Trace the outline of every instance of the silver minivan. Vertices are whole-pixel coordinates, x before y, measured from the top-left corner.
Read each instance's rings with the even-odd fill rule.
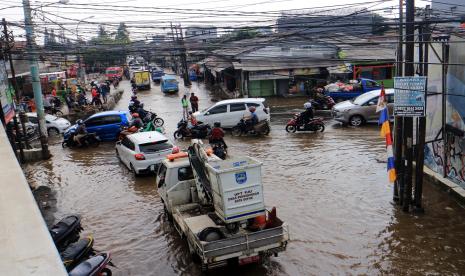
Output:
[[[345,101],[337,104],[332,108],[332,115],[335,120],[340,122],[354,126],[359,126],[365,123],[376,122],[378,121],[379,115],[376,111],[377,104],[378,100],[381,90],[375,90],[368,92],[361,95],[352,100]],[[394,89],[385,89],[386,97],[388,104],[388,108],[391,120],[393,118],[392,114],[394,105]]]

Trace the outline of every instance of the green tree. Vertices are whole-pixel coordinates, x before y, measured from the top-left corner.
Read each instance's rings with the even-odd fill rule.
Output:
[[[121,22],[118,27],[116,33],[115,38],[116,42],[125,44],[130,43],[129,32],[124,22]]]
[[[98,34],[97,38],[101,39],[101,40],[105,39],[105,40],[109,38],[109,36],[104,26],[103,25],[99,25],[98,28]]]
[[[377,35],[383,35],[388,29],[389,31],[389,25],[386,24],[386,18],[382,16],[377,14],[373,14],[372,19],[372,34]]]

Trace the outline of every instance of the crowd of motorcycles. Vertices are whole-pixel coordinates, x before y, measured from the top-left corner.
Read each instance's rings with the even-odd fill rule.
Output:
[[[155,131],[163,132],[162,128],[164,124],[164,120],[155,113],[149,110],[144,109],[144,104],[139,102],[136,96],[132,96],[131,100],[128,107],[129,112],[133,117],[136,112],[144,124],[140,127],[128,126],[122,127],[118,140],[122,140],[126,135],[138,132]],[[177,128],[173,135],[175,139],[191,138],[196,139],[204,139],[209,138],[212,128],[209,124],[199,122],[195,125],[190,124],[188,118],[183,118],[177,123]],[[307,121],[302,118],[302,114],[296,114],[290,119],[286,125],[285,130],[290,133],[294,133],[298,131],[304,131],[323,132],[325,128],[323,119],[319,117],[313,118]],[[271,129],[268,120],[260,121],[251,128],[243,118],[231,130],[232,136],[246,136],[251,135],[255,136],[268,135]],[[313,109],[326,109],[331,108],[335,103],[328,95],[318,101],[312,100],[311,103]],[[81,147],[97,147],[101,141],[95,133],[88,133],[81,141]],[[64,135],[63,147],[77,147],[78,145],[74,139],[74,131]],[[223,143],[211,143],[213,150],[222,156],[226,156],[226,145]]]
[[[111,254],[108,252],[98,252],[93,247],[94,241],[91,236],[81,238],[80,233],[83,229],[81,225],[81,216],[74,214],[65,217],[49,229],[51,236],[60,255],[64,265],[70,276],[111,276],[112,272],[109,266],[114,266],[111,262]]]

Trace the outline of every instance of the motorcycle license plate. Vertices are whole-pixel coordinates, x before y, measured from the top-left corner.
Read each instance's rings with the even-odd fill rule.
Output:
[[[155,171],[155,165],[150,165],[150,171]]]

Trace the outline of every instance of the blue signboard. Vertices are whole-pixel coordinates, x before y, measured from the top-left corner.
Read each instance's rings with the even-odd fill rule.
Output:
[[[421,76],[411,76],[407,77],[395,77],[394,80],[394,115],[398,116],[413,117],[425,116],[425,111],[426,77]]]

